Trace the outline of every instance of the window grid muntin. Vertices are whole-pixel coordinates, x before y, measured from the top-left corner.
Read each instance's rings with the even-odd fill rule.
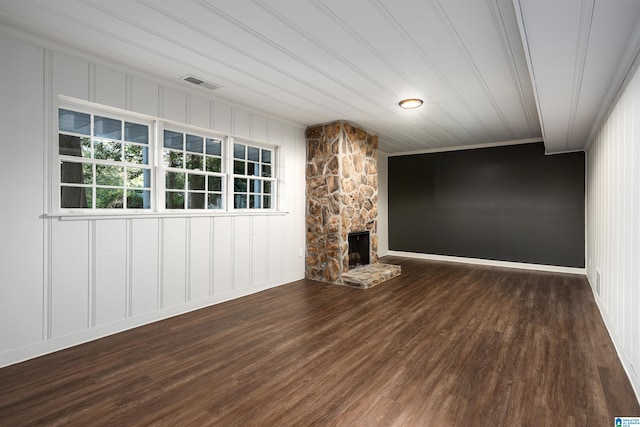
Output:
[[[162,164],[164,171],[164,208],[168,210],[221,210],[225,209],[224,196],[224,183],[226,176],[224,172],[224,141],[220,138],[214,138],[186,131],[170,128],[163,130],[162,145]],[[181,177],[182,183],[178,189],[176,185],[169,185],[168,181],[171,176]],[[220,179],[220,189],[211,189],[211,177]],[[210,144],[217,144],[219,148],[219,154],[213,154],[208,151]],[[167,135],[171,136],[172,145],[167,148]],[[200,181],[200,176],[202,180],[202,185],[193,186],[196,181]],[[177,135],[181,135],[181,141],[178,148]],[[180,163],[174,160],[180,158]],[[201,143],[198,148],[198,139]],[[173,155],[174,161],[170,160]]]
[[[138,122],[130,118],[111,116],[101,113],[82,111],[82,109],[61,108],[58,111],[58,173],[59,203],[60,209],[116,210],[148,210],[152,208],[153,189],[152,176],[153,166],[151,162],[151,124]],[[88,130],[84,132],[77,132],[61,129],[61,116],[68,113],[89,117]],[[121,168],[122,185],[98,184],[98,166]],[[119,139],[96,137],[96,116],[105,122],[120,122]],[[86,206],[63,206],[65,190],[74,189],[90,189],[90,191],[84,190],[84,196],[87,202]],[[96,156],[96,144],[109,144],[119,146],[120,160],[102,159]],[[80,164],[82,169],[81,176],[82,182],[65,182],[62,169],[64,164]],[[127,140],[127,124],[147,128],[146,143]],[[113,193],[121,190],[120,206],[99,206],[98,193]],[[63,152],[61,140],[65,136],[79,139],[79,156]],[[147,171],[146,185],[133,187],[128,185],[128,172],[132,169],[140,170],[143,177]],[[140,147],[142,154],[142,163],[126,162],[125,147]],[[142,193],[142,206],[130,206],[130,202],[134,197],[134,193]],[[91,167],[91,183],[85,183],[86,165]]]
[[[71,119],[72,128],[58,129],[58,139],[59,147],[54,158],[54,169],[57,173],[53,180],[58,195],[53,197],[58,209],[76,211],[96,211],[96,189],[122,190],[122,206],[112,210],[102,209],[98,211],[110,214],[139,211],[140,206],[127,205],[130,195],[144,191],[151,201],[143,210],[161,213],[165,210],[164,190],[165,172],[162,161],[162,153],[164,146],[162,133],[167,122],[160,118],[144,117],[135,113],[114,111],[110,108],[97,106],[80,106],[74,103],[62,102],[58,111],[65,110],[73,114],[82,115],[86,118],[84,125],[73,129],[75,117]],[[206,211],[211,211],[211,207],[229,212],[233,211],[233,156],[234,138],[209,133],[206,129],[198,130],[188,125],[170,124],[181,131],[181,139],[186,134],[206,135],[204,145],[201,165],[185,158],[180,159],[186,173],[205,175],[206,184],[203,191],[201,185],[194,191],[214,194],[217,199],[214,206],[206,199]],[[264,145],[260,142],[243,140],[242,145],[250,147],[260,153],[259,159],[245,157],[246,164],[255,168],[251,163],[258,163],[258,169],[240,177],[248,179],[260,179],[259,183],[246,192],[247,197],[260,197],[259,203],[252,203],[249,207],[275,210],[277,206],[277,183],[276,170],[278,150],[275,146]],[[90,203],[86,207],[62,207],[61,188],[80,187],[92,189],[86,193]],[[83,177],[75,182],[63,182],[60,166],[64,162],[88,164],[91,171],[89,180]],[[87,137],[88,144],[83,144],[86,152],[66,157],[60,148],[60,135],[74,136],[80,138]],[[96,184],[96,166],[102,163],[121,168],[118,185]],[[96,146],[101,142],[118,141],[116,160],[95,159]],[[119,139],[96,138],[95,116],[117,120],[117,135],[107,125],[102,129],[107,136],[121,136]],[[214,155],[206,151],[208,139],[217,141],[219,151]],[[215,187],[209,183],[210,175],[217,179]],[[135,171],[141,178],[136,182],[130,171]],[[140,139],[140,125],[144,130],[144,136]],[[185,147],[183,153],[196,152]],[[207,169],[221,172],[206,173]],[[206,162],[215,159],[215,165]],[[102,152],[115,151],[111,148]],[[268,153],[267,158],[263,157],[263,153]],[[264,197],[270,198],[266,204]],[[205,173],[201,173],[200,169],[205,169]],[[189,196],[185,188],[184,195]],[[266,189],[270,184],[271,190]]]
[[[274,174],[275,149],[247,143],[233,141],[233,157],[231,161],[233,166],[232,198],[233,208],[239,210],[247,209],[252,210],[258,209],[269,210],[275,209],[275,198],[276,178]]]

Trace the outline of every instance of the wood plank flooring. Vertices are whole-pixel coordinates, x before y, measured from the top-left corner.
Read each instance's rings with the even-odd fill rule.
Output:
[[[351,426],[612,426],[614,416],[640,416],[640,408],[604,326],[585,277],[385,257],[382,262],[402,265],[402,276],[366,291],[302,280],[250,296],[145,326],[0,370],[0,426],[46,425],[113,426],[144,425],[191,426],[304,426],[308,425]]]

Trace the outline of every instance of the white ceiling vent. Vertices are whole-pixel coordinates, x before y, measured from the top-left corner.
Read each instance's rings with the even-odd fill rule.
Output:
[[[210,90],[213,91],[220,88],[220,86],[215,85],[209,82],[203,80],[192,75],[187,75],[181,78],[181,79],[185,81],[196,85]]]

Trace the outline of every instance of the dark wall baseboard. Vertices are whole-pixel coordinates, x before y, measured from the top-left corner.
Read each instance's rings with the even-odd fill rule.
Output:
[[[388,194],[389,202],[389,246],[390,250],[584,268],[585,232],[585,158],[582,152],[545,156],[543,143],[437,153],[390,157]]]

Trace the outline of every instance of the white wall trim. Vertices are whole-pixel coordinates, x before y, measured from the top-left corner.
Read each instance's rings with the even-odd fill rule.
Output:
[[[88,342],[148,324],[235,299],[293,282],[299,280],[304,279],[304,275],[294,273],[274,281],[269,281],[253,287],[234,290],[225,294],[212,296],[189,302],[164,308],[160,310],[122,319],[114,322],[38,343],[0,353],[0,368],[58,351],[73,347]]]
[[[554,151],[549,151],[545,149],[545,155],[549,156],[565,154],[577,153],[581,152],[585,152],[585,150],[583,149],[562,150]]]
[[[258,212],[246,210],[226,211],[198,211],[194,212],[185,210],[186,211],[156,212],[119,213],[115,212],[77,213],[51,213],[43,214],[42,218],[47,218],[58,219],[62,221],[107,220],[119,219],[164,218],[182,218],[211,217],[231,217],[246,216],[250,217],[261,216],[283,216],[288,215],[292,212],[286,211],[262,210]]]
[[[485,143],[450,147],[446,147],[427,149],[401,152],[387,153],[388,157],[422,154],[456,151],[476,149],[497,147],[515,145],[544,142],[542,138],[538,137],[536,138],[532,138],[495,142]]]
[[[421,259],[439,261],[462,263],[480,265],[528,270],[584,275],[586,274],[585,268],[578,268],[559,266],[503,261],[472,258],[439,255],[389,250],[387,255],[394,256]]]

